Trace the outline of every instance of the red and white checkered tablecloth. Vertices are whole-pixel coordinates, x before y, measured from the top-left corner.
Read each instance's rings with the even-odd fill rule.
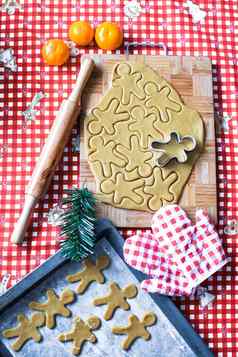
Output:
[[[238,246],[237,235],[223,235],[224,226],[232,219],[238,219],[236,211],[238,199],[238,133],[237,129],[238,99],[238,0],[194,0],[208,14],[202,24],[193,24],[191,17],[184,6],[185,0],[146,0],[140,2],[143,12],[132,21],[123,13],[126,1],[114,0],[21,0],[22,10],[10,15],[0,10],[0,49],[12,48],[16,57],[18,68],[17,73],[11,73],[0,65],[0,262],[0,279],[7,273],[11,274],[11,285],[37,266],[58,249],[57,240],[57,229],[48,223],[47,214],[50,208],[60,200],[64,190],[78,184],[80,175],[79,168],[80,153],[74,152],[72,142],[77,137],[78,129],[74,129],[73,133],[47,195],[35,210],[32,227],[29,232],[30,240],[19,248],[10,244],[9,240],[14,224],[20,213],[24,198],[24,190],[57,110],[63,98],[67,97],[74,82],[79,67],[80,57],[72,58],[69,64],[60,68],[45,66],[41,60],[40,49],[46,39],[57,37],[67,39],[67,30],[70,23],[78,19],[86,19],[95,25],[105,20],[118,22],[124,30],[125,41],[144,41],[163,42],[167,44],[171,55],[179,55],[208,56],[212,59],[215,108],[220,117],[229,117],[226,129],[222,128],[217,138],[217,163],[219,206],[219,231],[223,238],[226,250],[233,260],[222,271],[210,278],[207,284],[210,291],[216,295],[216,300],[211,307],[202,310],[194,299],[179,299],[177,303],[200,335],[204,338],[217,356],[238,356],[238,292],[237,258]],[[22,113],[27,107],[36,93],[41,91],[45,92],[45,98],[41,100],[38,107],[40,112],[33,121],[25,122]],[[133,52],[137,53],[159,54],[157,49],[141,48]],[[98,48],[92,47],[86,50],[80,48],[80,53],[103,53]],[[133,231],[126,230],[123,236],[128,237]]]

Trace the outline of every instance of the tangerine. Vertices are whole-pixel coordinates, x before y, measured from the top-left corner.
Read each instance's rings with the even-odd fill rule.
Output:
[[[81,46],[85,46],[89,45],[92,41],[94,37],[94,30],[90,23],[86,21],[77,21],[73,23],[72,23],[69,29],[69,38],[78,45]]]
[[[119,26],[115,23],[108,22],[104,22],[97,26],[95,34],[95,39],[97,44],[101,49],[108,50],[114,50],[121,46],[121,45],[123,41],[123,34]]]
[[[43,45],[42,50],[42,56],[46,64],[51,65],[63,65],[68,59],[70,55],[70,51],[68,46],[67,45],[63,40],[59,39],[50,39]]]

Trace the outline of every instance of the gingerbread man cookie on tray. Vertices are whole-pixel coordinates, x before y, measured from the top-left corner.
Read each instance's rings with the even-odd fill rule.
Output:
[[[46,326],[51,329],[55,327],[56,321],[56,316],[58,315],[66,317],[69,317],[71,314],[71,312],[65,305],[69,304],[73,302],[75,297],[73,291],[67,288],[65,289],[64,289],[60,297],[59,298],[53,289],[48,289],[46,295],[47,293],[47,301],[42,303],[32,301],[29,305],[30,309],[41,311],[45,313],[46,317]]]
[[[146,327],[154,325],[156,322],[156,315],[153,313],[148,313],[144,315],[144,316],[141,321],[136,315],[130,315],[128,321],[129,319],[129,322],[127,326],[116,326],[112,328],[112,332],[115,334],[122,335],[127,335],[127,337],[122,343],[122,347],[124,350],[128,350],[136,339],[141,338],[142,338],[146,341],[150,339],[151,338],[151,334],[147,331]]]
[[[12,338],[17,337],[17,339],[12,345],[12,349],[15,351],[19,351],[28,340],[32,339],[36,342],[40,342],[42,338],[41,334],[39,333],[38,328],[44,325],[45,319],[44,315],[41,313],[35,313],[29,318],[22,314],[19,314],[17,317],[19,324],[15,327],[4,330],[2,333],[5,338]]]
[[[96,260],[96,264],[95,264],[88,258],[84,260],[84,269],[81,271],[66,277],[68,281],[68,282],[72,283],[76,282],[80,282],[77,288],[77,292],[78,294],[82,294],[92,282],[96,282],[100,284],[103,284],[105,280],[102,270],[104,270],[109,265],[110,261],[108,257],[106,256],[101,256]]]
[[[81,349],[84,343],[88,341],[88,342],[95,343],[97,340],[96,336],[92,333],[92,330],[95,330],[99,328],[101,324],[101,322],[99,318],[95,316],[92,316],[84,322],[83,320],[78,317],[76,317],[74,321],[74,325],[71,330],[65,333],[60,334],[58,337],[59,341],[63,342],[72,341],[73,341],[73,346],[72,353],[75,355],[79,355],[81,351]]]
[[[130,285],[125,286],[127,287],[121,289],[114,281],[110,286],[110,293],[107,295],[102,297],[96,298],[93,302],[95,306],[99,306],[107,304],[107,309],[104,315],[105,320],[107,320],[111,319],[113,315],[115,310],[118,308],[120,308],[126,311],[130,309],[130,306],[127,300],[133,298],[137,295],[138,291],[136,286],[132,284]]]

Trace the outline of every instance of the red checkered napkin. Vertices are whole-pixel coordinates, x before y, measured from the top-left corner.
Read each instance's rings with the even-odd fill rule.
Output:
[[[124,246],[124,257],[128,264],[152,277],[153,278],[142,282],[142,287],[148,291],[169,295],[190,295],[193,289],[228,262],[226,258],[223,250],[221,241],[213,226],[209,221],[207,214],[202,210],[197,211],[196,216],[196,223],[194,226],[183,210],[177,205],[172,205],[161,208],[153,217],[152,222],[152,234],[140,234],[127,239]]]

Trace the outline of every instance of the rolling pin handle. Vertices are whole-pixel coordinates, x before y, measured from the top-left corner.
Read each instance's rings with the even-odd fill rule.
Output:
[[[32,210],[35,206],[37,202],[37,200],[34,196],[30,195],[27,195],[25,201],[24,205],[23,210],[19,219],[16,224],[13,232],[11,238],[11,242],[15,244],[21,244],[24,239],[24,237],[28,227],[29,221],[31,217]]]
[[[74,88],[69,97],[68,100],[72,102],[79,102],[82,92],[89,78],[90,77],[94,67],[94,61],[89,57],[84,57],[83,61],[82,61],[79,73]]]

